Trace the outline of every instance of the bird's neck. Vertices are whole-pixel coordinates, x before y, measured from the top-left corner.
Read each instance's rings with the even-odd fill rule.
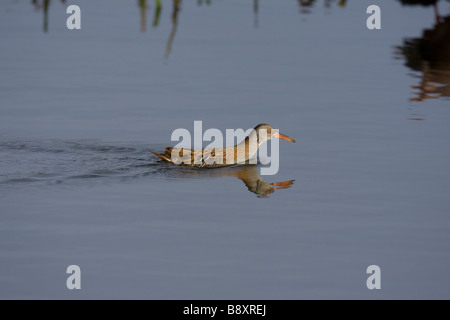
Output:
[[[246,161],[252,158],[256,155],[258,149],[262,142],[259,141],[255,130],[252,130],[251,132],[242,142],[235,146],[235,154],[239,157],[237,158],[243,159]]]

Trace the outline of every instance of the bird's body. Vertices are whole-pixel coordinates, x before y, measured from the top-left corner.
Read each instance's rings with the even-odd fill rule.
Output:
[[[296,141],[279,133],[269,125],[265,124],[260,124],[254,128],[246,138],[240,143],[236,145],[227,147],[219,148],[191,149],[167,147],[163,154],[151,152],[163,160],[194,167],[221,167],[240,164],[256,163],[255,156],[260,145],[271,138],[279,138],[294,142]]]
[[[222,167],[235,164],[241,163],[245,163],[247,161],[238,161],[238,156],[239,154],[237,146],[232,147],[220,148],[196,149],[182,149],[170,147],[166,147],[164,154],[160,154],[155,152],[151,152],[160,158],[160,159],[175,163],[180,162],[186,165],[194,167]],[[228,153],[229,156],[231,154],[234,158],[233,163],[227,164],[226,158]],[[222,159],[222,161],[214,161],[214,159]],[[175,158],[179,159],[180,161],[173,160]]]

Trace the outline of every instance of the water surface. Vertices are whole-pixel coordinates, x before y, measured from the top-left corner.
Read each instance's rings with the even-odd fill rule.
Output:
[[[52,298],[63,299],[133,298],[142,299],[409,299],[450,298],[450,231],[450,147],[450,129],[448,29],[449,1],[438,1],[438,20],[433,6],[403,6],[400,1],[381,1],[382,30],[366,29],[368,1],[269,1],[200,1],[196,2],[110,1],[79,1],[3,1],[0,5],[0,70],[0,297],[4,299]],[[161,162],[150,153],[174,144],[169,137],[175,128],[193,129],[193,120],[203,120],[204,129],[250,128],[266,122],[298,141],[294,144],[280,140],[280,170],[275,176],[260,176],[255,166],[205,170],[175,167]],[[74,3],[82,8],[82,30],[67,31],[65,8]],[[72,292],[66,288],[66,268],[75,263],[82,269],[82,290]],[[382,268],[382,290],[368,290],[366,268],[374,263]],[[276,188],[278,183],[287,182],[288,188]]]

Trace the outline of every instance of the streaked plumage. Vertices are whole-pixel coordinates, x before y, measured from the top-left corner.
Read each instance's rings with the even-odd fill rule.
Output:
[[[294,142],[295,140],[277,132],[268,124],[259,124],[251,132],[242,142],[237,145],[228,147],[220,148],[196,149],[175,149],[172,147],[167,147],[163,154],[151,152],[163,160],[179,164],[183,163],[185,165],[195,167],[220,167],[238,164],[256,163],[253,160],[256,153],[260,145],[266,141],[275,138],[279,138]],[[227,155],[230,159],[227,162]],[[218,160],[222,159],[221,164]]]

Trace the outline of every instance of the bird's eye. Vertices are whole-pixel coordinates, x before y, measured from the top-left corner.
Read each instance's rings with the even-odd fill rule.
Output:
[[[267,132],[270,133],[271,133],[271,129],[267,129]]]

